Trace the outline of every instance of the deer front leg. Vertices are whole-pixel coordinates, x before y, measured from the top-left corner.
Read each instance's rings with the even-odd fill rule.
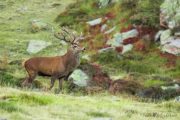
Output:
[[[62,91],[63,79],[61,78],[59,78],[59,85],[58,94],[61,90]]]
[[[50,91],[53,87],[56,79],[56,78],[57,77],[52,76],[51,79],[51,84],[49,88]]]
[[[67,81],[68,81],[69,76],[73,73],[71,72],[69,72],[67,76],[65,76],[64,80]]]

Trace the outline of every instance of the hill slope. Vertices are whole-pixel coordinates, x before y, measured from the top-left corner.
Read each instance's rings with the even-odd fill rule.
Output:
[[[27,91],[19,88],[16,88],[22,78],[24,78],[26,74],[21,65],[22,61],[33,56],[51,56],[63,54],[66,49],[66,46],[61,45],[58,40],[53,37],[53,32],[58,29],[58,24],[54,22],[55,18],[62,12],[64,11],[67,6],[75,2],[74,0],[5,0],[1,0],[0,3],[0,74],[0,119],[24,120],[25,119],[30,120],[34,119],[41,120],[57,120],[61,119],[66,120],[88,120],[92,118],[112,118],[113,120],[126,119],[154,119],[161,120],[170,119],[175,120],[180,118],[180,104],[173,101],[159,102],[160,103],[150,102],[143,102],[133,97],[125,96],[113,96],[106,93],[102,93],[98,95],[90,96],[84,96],[80,95],[78,96],[62,94],[56,95],[52,92],[45,91],[35,92],[32,90]],[[29,54],[26,50],[30,40],[44,40],[53,44],[37,54]],[[48,24],[48,29],[43,31],[36,32],[32,32],[32,26],[31,22],[35,20]],[[123,63],[116,63],[124,65],[125,63],[124,69],[135,68],[139,65],[142,64],[138,59],[138,53],[137,56],[137,62],[121,61]],[[49,78],[43,78],[39,77],[38,80],[42,81],[44,86],[49,86]],[[157,56],[149,55],[151,59],[147,59],[148,63],[155,64],[151,60]],[[144,66],[141,71],[145,68],[149,68],[149,66]],[[100,59],[104,60],[104,56],[100,56]],[[128,63],[133,63],[128,66],[127,67]],[[178,75],[179,71],[177,70]]]

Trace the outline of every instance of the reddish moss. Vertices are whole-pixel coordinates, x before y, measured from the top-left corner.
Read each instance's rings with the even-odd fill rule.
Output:
[[[117,15],[113,12],[109,12],[105,14],[105,17],[108,19],[114,19],[116,16]]]
[[[111,45],[109,45],[106,44],[102,47],[105,48],[111,47]]]
[[[146,51],[147,49],[147,48],[143,40],[140,40],[134,44],[134,47],[136,51]]]
[[[142,86],[138,83],[133,81],[122,80],[121,79],[113,81],[112,82],[110,86],[109,91],[111,94],[123,93],[126,92],[126,93],[133,94],[133,95],[137,93],[141,88],[142,90]]]
[[[180,60],[180,57],[178,57],[172,54],[167,53],[163,53],[161,52],[159,53],[161,57],[168,59],[167,60],[166,66],[170,68],[171,67],[175,67],[176,65],[176,61],[179,60]]]
[[[108,74],[102,71],[101,67],[99,66],[101,65],[95,64],[91,64],[95,72],[92,79],[91,84],[97,86],[99,86],[105,89],[109,88],[111,81],[111,80]]]
[[[123,51],[123,47],[121,46],[117,47],[114,49],[119,53],[121,53]]]
[[[137,26],[136,28],[139,33],[139,36],[137,37],[141,38],[146,35],[149,35],[151,40],[154,40],[154,36],[155,36],[158,30],[155,28],[143,26]]]
[[[125,45],[130,44],[132,44],[138,41],[140,39],[136,37],[133,38],[130,38],[123,40],[123,44]]]
[[[127,32],[133,29],[133,26],[131,25],[126,26],[128,27],[122,27],[120,31],[121,32]]]

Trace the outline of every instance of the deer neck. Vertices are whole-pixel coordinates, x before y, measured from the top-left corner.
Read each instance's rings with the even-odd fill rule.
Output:
[[[79,53],[76,53],[71,49],[70,48],[64,56],[64,62],[66,66],[67,69],[68,67],[69,71],[71,71],[77,67],[80,63],[80,57]]]

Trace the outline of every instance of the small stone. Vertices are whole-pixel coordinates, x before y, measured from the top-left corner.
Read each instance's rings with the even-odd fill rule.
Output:
[[[105,48],[98,50],[98,53],[108,52],[114,50],[116,48],[112,47],[109,47]]]
[[[19,8],[16,10],[18,13],[25,14],[23,13],[27,12],[28,8],[27,6],[23,6]]]
[[[114,26],[114,27],[104,32],[104,34],[109,34],[113,32],[116,28],[116,26]]]
[[[102,22],[102,18],[100,18],[90,21],[88,21],[87,24],[91,25],[89,26],[94,26],[100,24]]]
[[[107,26],[107,24],[104,24],[101,26],[101,30],[99,31],[104,32],[106,30]]]
[[[126,53],[132,50],[133,49],[133,45],[131,44],[127,45],[124,45],[123,47],[122,54]]]
[[[180,102],[180,96],[179,96],[175,98],[175,100],[176,102]]]
[[[99,0],[99,6],[100,8],[105,7],[110,3],[111,3],[111,0]]]
[[[49,29],[48,24],[38,20],[34,20],[31,22],[31,26],[32,32],[38,32],[42,30],[48,30]]]

